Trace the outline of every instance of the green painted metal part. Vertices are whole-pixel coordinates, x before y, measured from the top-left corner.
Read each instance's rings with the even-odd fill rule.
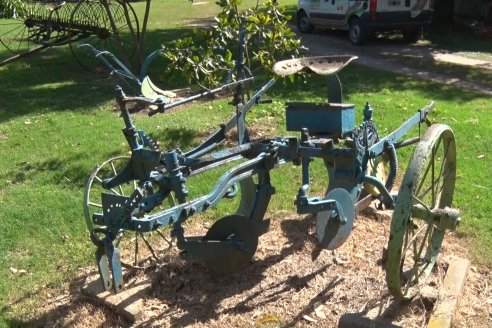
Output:
[[[220,246],[221,252],[207,253],[200,256],[211,269],[219,273],[226,274],[237,272],[249,264],[256,251],[258,244],[258,234],[254,222],[246,217],[241,215],[230,215],[217,220],[211,227],[203,238],[204,243],[230,241],[229,247]],[[203,244],[199,246],[203,247]]]
[[[430,273],[436,261],[446,229],[455,228],[458,215],[456,210],[449,209],[452,203],[456,176],[456,148],[454,134],[448,126],[440,124],[431,126],[416,148],[403,179],[392,218],[386,268],[386,278],[389,290],[397,298],[411,297]],[[435,215],[439,213],[444,215]]]

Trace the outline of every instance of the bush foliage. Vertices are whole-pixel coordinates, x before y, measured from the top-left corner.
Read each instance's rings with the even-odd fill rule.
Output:
[[[246,31],[246,46],[245,63],[252,71],[263,70],[271,74],[274,63],[279,60],[299,56],[302,49],[300,41],[288,25],[291,16],[285,15],[285,9],[274,0],[269,0],[262,4],[258,1],[255,7],[244,10],[239,9],[242,0],[220,0],[215,3],[221,7],[221,11],[215,18],[215,24],[209,29],[195,29],[191,36],[173,41],[166,49],[164,56],[168,61],[166,68],[166,73],[180,81],[186,81],[190,84],[198,83],[206,87],[212,87],[224,81],[225,77],[234,66],[239,46],[238,42],[240,26]]]

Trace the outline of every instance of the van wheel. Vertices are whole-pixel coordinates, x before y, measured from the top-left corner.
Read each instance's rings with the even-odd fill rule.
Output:
[[[353,18],[350,20],[349,27],[349,39],[352,44],[357,45],[361,45],[365,43],[367,39],[367,30],[363,26],[359,18]]]
[[[418,28],[416,29],[407,29],[402,31],[405,41],[409,43],[415,43],[421,39],[423,35],[423,28]]]
[[[314,26],[310,23],[309,19],[305,11],[302,10],[297,13],[297,26],[300,32],[305,33],[310,33],[314,30]]]

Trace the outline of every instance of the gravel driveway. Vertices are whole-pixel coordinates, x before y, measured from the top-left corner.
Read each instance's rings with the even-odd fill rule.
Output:
[[[422,68],[417,68],[410,63],[412,58],[419,60],[425,59],[439,61],[443,61],[457,65],[472,66],[479,67],[485,70],[489,70],[492,75],[492,60],[473,59],[461,56],[457,54],[420,45],[410,45],[397,40],[382,40],[378,39],[372,40],[363,46],[354,46],[350,44],[344,32],[339,32],[318,30],[311,34],[304,34],[300,35],[303,45],[308,48],[311,55],[337,55],[346,54],[358,56],[358,63],[379,69],[393,72],[397,72],[414,77],[455,86],[472,90],[485,94],[492,95],[492,86],[474,81],[466,80],[461,77],[440,73],[435,70],[426,70]]]

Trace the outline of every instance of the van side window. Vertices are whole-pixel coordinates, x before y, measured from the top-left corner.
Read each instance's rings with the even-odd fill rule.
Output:
[[[400,0],[389,0],[388,3],[389,6],[400,6],[401,2]]]

